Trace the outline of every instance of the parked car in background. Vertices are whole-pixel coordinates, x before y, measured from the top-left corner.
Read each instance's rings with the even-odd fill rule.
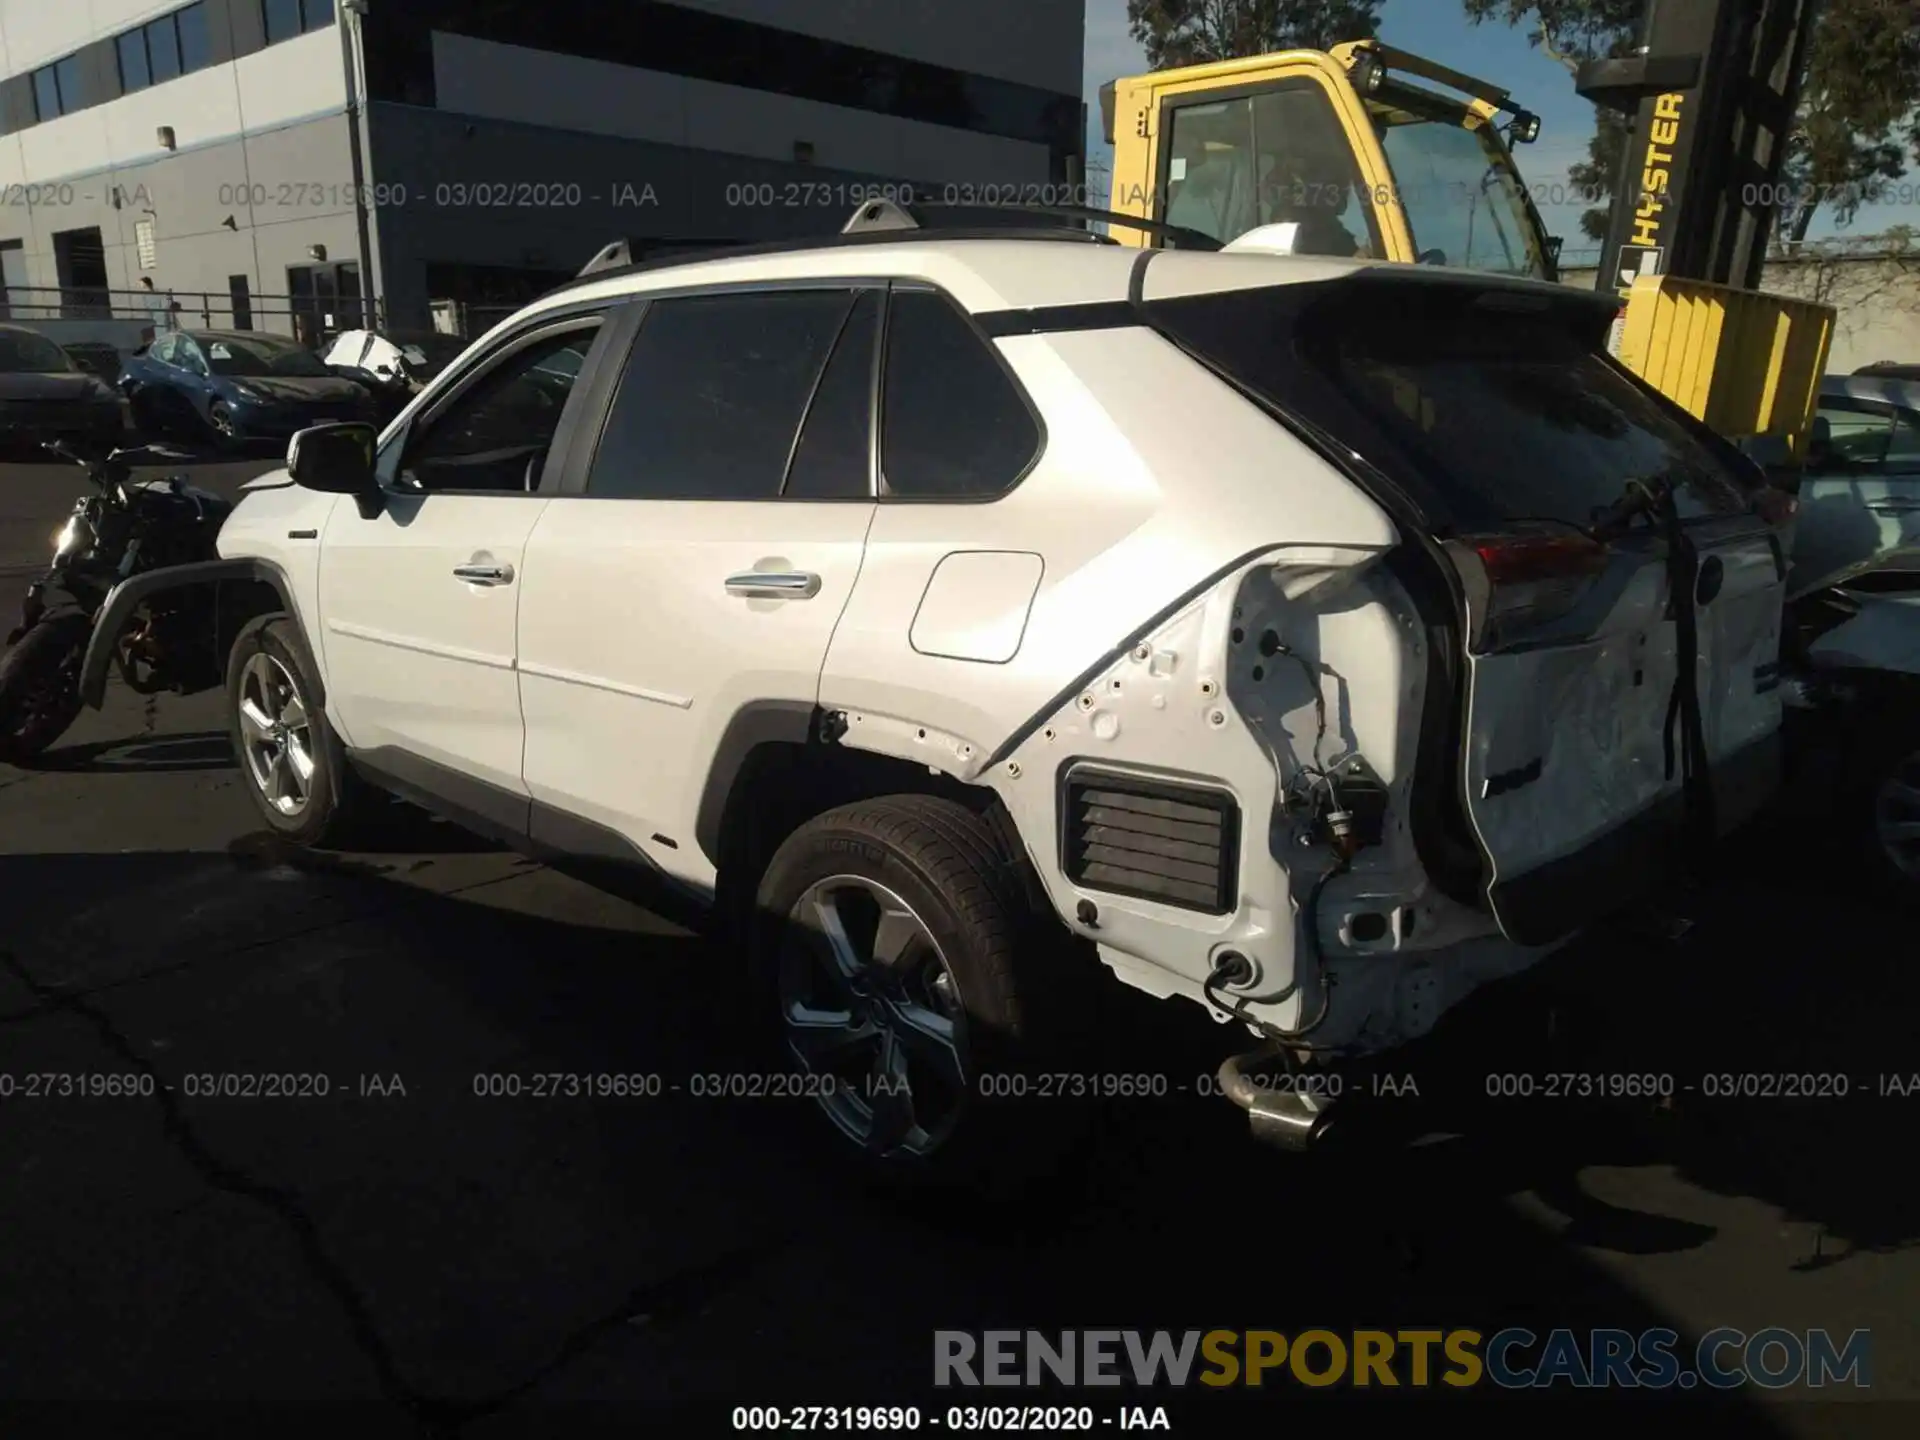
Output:
[[[1824,381],[1801,487],[1794,556],[1795,588],[1866,581],[1871,588],[1920,588],[1920,366],[1911,378],[1891,378],[1888,366],[1848,376],[1830,376]]]
[[[1860,368],[1853,372],[1855,376],[1908,381],[1920,380],[1920,363],[1909,363],[1890,361],[1880,361]]]
[[[332,374],[317,356],[289,337],[250,331],[195,330],[164,333],[130,357],[120,375],[120,387],[130,403],[136,425],[148,432],[210,438],[229,449],[256,438],[286,438],[309,425],[331,421],[374,421],[378,407],[364,388]]]
[[[102,380],[110,385],[116,384],[123,362],[121,351],[110,343],[102,341],[73,341],[61,343],[61,347],[77,368]]]
[[[82,370],[57,343],[29,327],[0,323],[0,446],[10,451],[35,451],[47,441],[68,440],[91,450],[106,450],[118,444],[125,430],[120,398],[110,384]]]
[[[378,422],[383,426],[397,416],[426,385],[467,348],[465,339],[435,331],[395,330],[350,330],[338,336],[320,352],[322,361],[333,374],[361,385],[376,399]]]

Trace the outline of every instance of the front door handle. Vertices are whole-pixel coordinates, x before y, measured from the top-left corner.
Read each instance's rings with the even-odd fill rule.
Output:
[[[818,594],[821,587],[821,576],[807,572],[748,572],[729,577],[724,585],[728,593],[741,598],[762,599],[808,599]]]
[[[1869,501],[1865,503],[1865,508],[1877,514],[1890,515],[1899,515],[1920,512],[1920,498],[1903,497]]]
[[[513,566],[509,565],[476,563],[455,566],[453,572],[455,577],[467,583],[485,586],[494,586],[511,584],[514,574]]]

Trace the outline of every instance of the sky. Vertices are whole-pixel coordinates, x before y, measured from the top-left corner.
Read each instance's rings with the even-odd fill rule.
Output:
[[[1576,264],[1594,259],[1598,249],[1579,230],[1578,218],[1585,205],[1567,196],[1567,168],[1585,157],[1594,126],[1592,106],[1575,94],[1570,73],[1530,44],[1525,30],[1491,22],[1475,26],[1467,21],[1457,0],[1384,0],[1379,36],[1386,43],[1508,88],[1518,102],[1543,117],[1540,138],[1530,146],[1517,147],[1516,159],[1550,233],[1565,237],[1564,261]],[[1098,87],[1115,76],[1141,73],[1148,68],[1140,48],[1127,35],[1126,0],[1087,0],[1085,92],[1089,110],[1089,159],[1107,165],[1112,155],[1101,134]],[[1920,224],[1920,209],[1908,184],[1901,204],[1886,203],[1865,207],[1845,231],[1836,231],[1828,214],[1817,214],[1810,235],[1871,234],[1898,223]]]

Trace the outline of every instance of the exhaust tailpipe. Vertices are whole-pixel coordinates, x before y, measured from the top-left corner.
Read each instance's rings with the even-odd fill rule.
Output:
[[[1254,1051],[1230,1057],[1219,1068],[1218,1077],[1224,1095],[1249,1114],[1252,1133],[1257,1140],[1296,1154],[1308,1150],[1322,1137],[1330,1121],[1331,1097],[1295,1089],[1277,1090],[1260,1085],[1250,1073],[1285,1055],[1285,1042],[1274,1041]]]

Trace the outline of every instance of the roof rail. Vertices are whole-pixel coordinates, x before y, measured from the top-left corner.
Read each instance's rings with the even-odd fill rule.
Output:
[[[839,233],[848,235],[897,230],[928,230],[940,223],[965,225],[963,217],[1040,215],[1079,223],[1058,228],[1085,234],[1088,222],[1143,231],[1182,249],[1220,250],[1221,242],[1202,232],[1113,211],[1084,206],[1013,202],[998,204],[902,204],[878,198],[860,206]]]

